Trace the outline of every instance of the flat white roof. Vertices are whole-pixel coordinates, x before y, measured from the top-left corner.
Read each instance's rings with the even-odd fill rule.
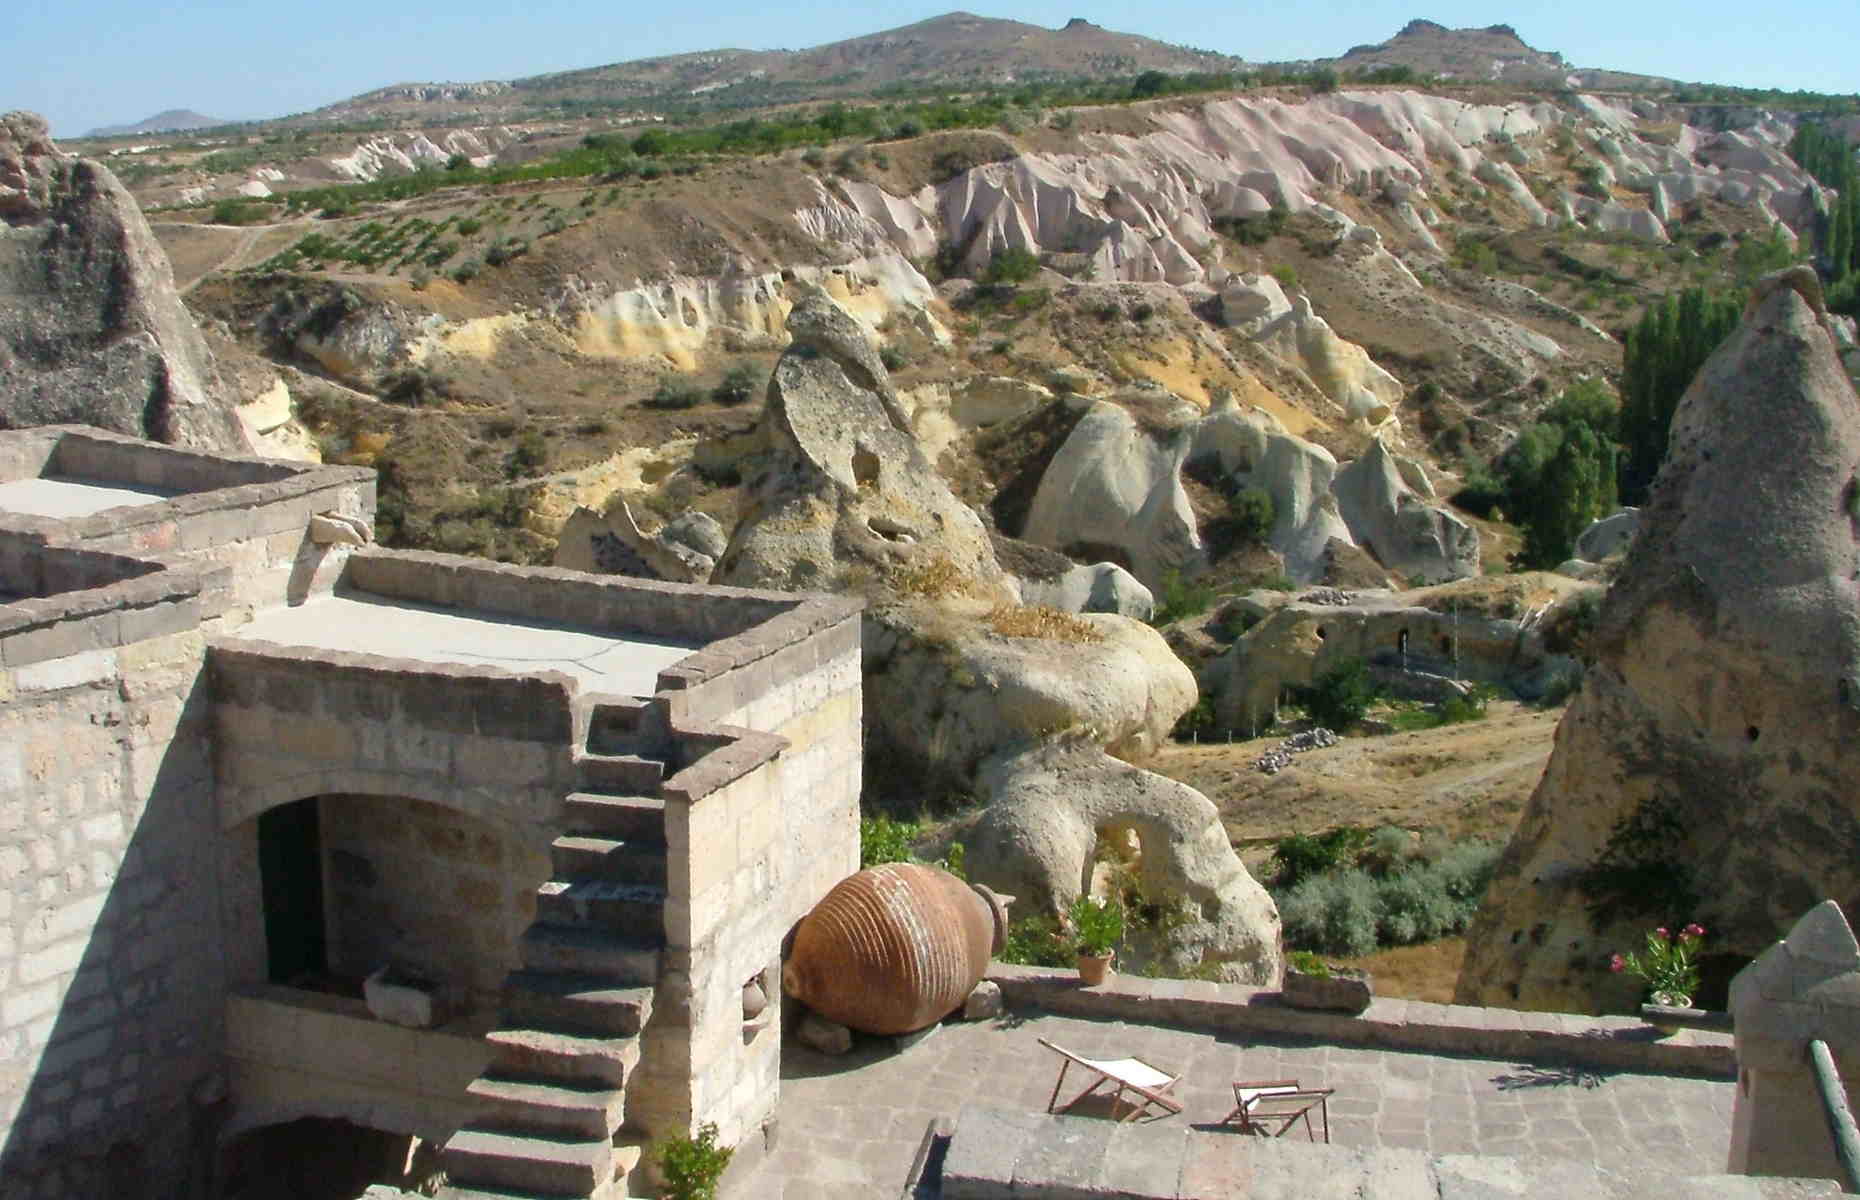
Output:
[[[490,667],[516,676],[556,670],[575,678],[584,690],[624,696],[647,697],[654,693],[658,673],[698,649],[697,645],[615,635],[527,621],[495,614],[439,608],[354,593],[314,598],[299,606],[266,610],[231,636],[293,646],[371,654],[434,663]]]
[[[0,482],[0,511],[28,516],[59,519],[86,517],[112,508],[153,504],[180,495],[179,491],[148,486],[54,476],[29,478]]]

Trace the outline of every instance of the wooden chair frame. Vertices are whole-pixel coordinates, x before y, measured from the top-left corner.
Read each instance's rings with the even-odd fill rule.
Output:
[[[1108,1085],[1114,1085],[1115,1090],[1110,1093],[1113,1116],[1121,1122],[1137,1120],[1147,1113],[1150,1119],[1159,1119],[1182,1112],[1184,1106],[1166,1092],[1180,1080],[1180,1074],[1173,1075],[1139,1059],[1094,1060],[1071,1052],[1043,1038],[1038,1038],[1040,1044],[1060,1055],[1063,1061],[1046,1111],[1063,1113]],[[1075,1064],[1096,1076],[1093,1082],[1064,1105],[1058,1105],[1058,1098],[1069,1068]],[[1130,1113],[1116,1118],[1119,1102],[1130,1105]],[[1126,1099],[1126,1092],[1142,1099]],[[1150,1112],[1153,1107],[1164,1111]]]
[[[1323,1143],[1329,1144],[1328,1101],[1335,1088],[1305,1088],[1295,1079],[1250,1082],[1236,1080],[1233,1084],[1236,1106],[1222,1121],[1222,1125],[1234,1125],[1242,1132],[1271,1137],[1283,1137],[1292,1126],[1302,1121],[1310,1141],[1319,1140],[1309,1119],[1313,1108],[1320,1113]]]

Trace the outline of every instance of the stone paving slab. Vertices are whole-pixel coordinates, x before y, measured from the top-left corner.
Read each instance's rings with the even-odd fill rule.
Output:
[[[1350,1147],[1247,1136],[1230,1129],[1189,1128],[1186,1135],[1148,1125],[1113,1129],[1101,1121],[1071,1116],[1039,1116],[1030,1136],[1024,1113],[978,1103],[963,1107],[950,1134],[949,1158],[965,1157],[969,1144],[1020,1147],[1013,1168],[990,1179],[964,1178],[960,1192],[942,1191],[946,1200],[1227,1200],[1243,1196],[1253,1200],[1487,1200],[1557,1198],[1576,1200],[1634,1200],[1654,1196],[1776,1198],[1838,1195],[1835,1182],[1756,1179],[1713,1172],[1689,1175],[1645,1165],[1641,1160],[1602,1163],[1540,1157],[1440,1155],[1384,1146]],[[1106,1154],[1126,1155],[1147,1167],[1145,1175],[1112,1168]]]
[[[1089,1057],[1137,1056],[1183,1076],[1173,1093],[1187,1105],[1183,1115],[1105,1133],[1112,1139],[1134,1136],[1137,1128],[1186,1138],[1213,1129],[1233,1106],[1232,1081],[1288,1078],[1337,1089],[1330,1106],[1333,1146],[1358,1151],[1383,1147],[1440,1156],[1460,1154],[1530,1156],[1582,1165],[1635,1163],[1682,1178],[1720,1173],[1728,1156],[1733,1082],[1299,1042],[1044,1014],[1011,1013],[1004,1020],[948,1024],[937,1036],[899,1053],[864,1040],[846,1057],[828,1058],[791,1043],[784,1046],[776,1147],[760,1158],[745,1154],[724,1185],[728,1200],[845,1200],[899,1196],[930,1121],[950,1118],[977,1101],[1031,1115],[1044,1113],[1060,1061],[1035,1041],[1041,1036]],[[1130,1162],[1131,1155],[1107,1154],[1107,1161]],[[1459,1197],[1481,1194],[1470,1182]]]

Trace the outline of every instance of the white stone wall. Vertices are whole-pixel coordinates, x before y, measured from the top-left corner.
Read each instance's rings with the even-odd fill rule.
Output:
[[[856,614],[841,628],[820,632],[797,648],[811,651],[813,667],[742,696],[721,722],[778,734],[788,748],[757,769],[685,804],[668,786],[667,839],[672,867],[667,905],[668,960],[677,978],[660,992],[681,994],[686,1002],[649,1032],[646,1072],[637,1091],[629,1091],[629,1119],[656,1133],[715,1121],[725,1142],[735,1144],[768,1121],[779,1093],[780,1029],[779,962],[782,943],[792,926],[837,882],[857,869],[861,733],[860,655]],[[761,980],[770,1002],[760,1030],[744,1030],[741,988],[752,978]]]
[[[39,1195],[101,1195],[124,1173],[145,1185],[180,1167],[173,1144],[188,1137],[191,1089],[214,1093],[222,1031],[217,887],[207,705],[201,678],[204,638],[190,631],[35,661],[22,637],[0,641],[0,898],[0,1177],[9,1186],[36,1183]]]

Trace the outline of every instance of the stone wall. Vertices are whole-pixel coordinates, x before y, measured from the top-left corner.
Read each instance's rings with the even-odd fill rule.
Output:
[[[534,920],[536,887],[549,877],[549,859],[496,826],[428,802],[393,796],[331,795],[320,799],[320,829],[324,857],[329,965],[333,973],[357,979],[390,962],[441,983],[451,1012],[493,1011],[507,972],[518,967],[517,940]]]
[[[780,951],[790,929],[832,886],[857,869],[861,731],[860,624],[856,606],[832,600],[812,617],[825,626],[795,642],[776,621],[746,637],[780,649],[702,679],[693,691],[661,693],[673,709],[673,729],[705,729],[691,718],[691,708],[710,708],[742,732],[737,740],[674,776],[664,787],[670,870],[666,916],[669,980],[660,993],[680,996],[650,1027],[638,1102],[629,1095],[629,1120],[654,1133],[715,1121],[726,1144],[736,1144],[768,1121],[778,1098],[781,1030]],[[755,979],[769,1001],[758,1027],[745,1026],[742,988]]]
[[[374,1019],[360,1001],[281,988],[255,987],[230,996],[226,1002],[226,1048],[228,1077],[239,1105],[221,1134],[223,1140],[247,1129],[308,1116],[339,1118],[375,1128],[441,1142],[473,1113],[465,1088],[485,1069],[491,1055],[482,1024],[465,1022],[435,1030],[407,1029]]]
[[[201,616],[242,619],[257,607],[301,601],[313,591],[333,588],[349,555],[348,548],[316,545],[306,531],[311,516],[333,511],[372,520],[375,507],[375,474],[366,468],[332,467],[213,456],[88,430],[61,428],[0,437],[0,469],[10,457],[29,467],[32,449],[56,433],[44,471],[98,480],[159,487],[184,492],[168,500],[64,521],[7,515],[7,527],[27,536],[193,568],[199,572]]]
[[[204,1131],[211,1146],[209,1102],[219,1095],[222,987],[215,859],[209,708],[201,675],[205,639],[194,629],[134,636],[143,625],[187,620],[187,602],[139,606],[125,602],[69,627],[24,625],[0,633],[0,985],[0,1175],[8,1195],[163,1195],[190,1170],[189,1149]],[[81,633],[87,648],[72,653],[64,641]]]

